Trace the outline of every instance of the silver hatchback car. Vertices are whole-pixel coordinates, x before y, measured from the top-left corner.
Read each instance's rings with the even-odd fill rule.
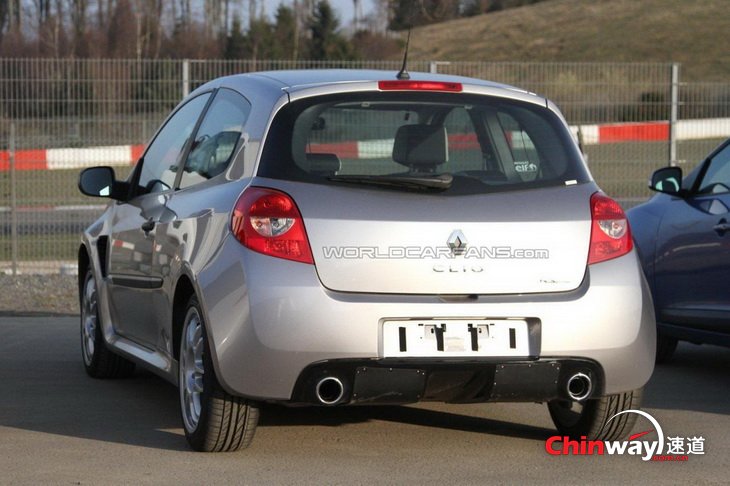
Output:
[[[413,72],[408,80],[385,71],[319,70],[266,72],[219,78],[198,88],[176,108],[155,135],[127,181],[116,180],[109,166],[83,170],[78,185],[84,194],[113,199],[102,216],[84,232],[78,255],[82,354],[87,373],[98,378],[125,376],[139,365],[178,385],[183,428],[192,449],[225,452],[250,445],[262,404],[332,406],[442,402],[545,401],[558,430],[565,435],[614,440],[630,432],[636,414],[615,414],[640,407],[641,391],[654,369],[655,335],[653,308],[623,210],[597,188],[560,112],[552,102],[523,90],[475,79]]]

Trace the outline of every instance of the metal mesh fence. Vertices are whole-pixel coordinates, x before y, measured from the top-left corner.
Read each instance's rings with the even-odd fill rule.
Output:
[[[249,60],[231,61],[209,60],[120,60],[0,59],[0,272],[72,271],[81,230],[102,211],[99,202],[82,196],[75,187],[80,168],[91,165],[114,165],[119,176],[125,176],[162,120],[187,92],[218,76],[265,70],[342,68],[399,70],[400,61],[353,61],[349,62]],[[676,154],[676,162],[691,167],[730,133],[730,84],[714,83],[675,84],[677,96],[672,97],[672,65],[653,63],[590,63],[436,62],[410,61],[409,70],[463,75],[505,83],[534,91],[555,101],[580,139],[594,177],[607,193],[628,206],[638,203],[649,195],[645,185],[651,171],[670,162],[670,154]],[[673,124],[675,133],[674,152],[670,151],[670,121],[673,102],[679,113]]]

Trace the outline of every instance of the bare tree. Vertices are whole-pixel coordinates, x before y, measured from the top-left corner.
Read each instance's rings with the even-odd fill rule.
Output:
[[[221,0],[203,0],[204,14],[204,22],[206,37],[209,39],[216,39],[221,33],[222,5]]]
[[[248,12],[249,29],[250,31],[253,26],[257,16],[257,0],[248,0]]]
[[[160,54],[163,32],[162,30],[164,5],[163,0],[135,0],[134,5],[135,30],[136,34],[135,45],[136,58],[158,58]]]
[[[33,0],[33,5],[35,9],[35,13],[38,24],[39,25],[49,20],[51,16],[51,0]]]
[[[228,35],[230,27],[230,22],[231,0],[223,0],[223,13],[222,11],[223,19],[222,17],[223,28],[221,33],[223,36]]]
[[[387,31],[387,27],[391,19],[390,0],[376,0],[374,10],[372,17],[377,30],[381,32]]]
[[[117,6],[117,0],[97,0],[96,5],[96,15],[97,19],[96,23],[98,28],[102,30],[106,30],[110,24],[110,19],[114,12]]]
[[[296,60],[299,56],[299,50],[300,28],[301,28],[299,12],[299,0],[293,0],[294,20],[294,41],[292,53],[292,59]]]
[[[293,59],[298,59],[301,53],[300,40],[303,32],[308,36],[310,35],[307,26],[314,10],[315,0],[294,0],[293,4],[293,8],[296,20],[295,25],[294,48],[293,51]]]
[[[38,45],[41,55],[49,55],[53,57],[60,57],[65,43],[64,20],[64,8],[62,0],[55,0],[55,3],[50,0],[33,0],[32,10],[36,21],[36,27],[38,35]]]
[[[191,25],[192,21],[191,17],[192,15],[191,4],[191,0],[172,0],[173,17],[173,21],[179,25],[184,30],[188,30]]]
[[[4,0],[0,2],[0,30],[4,31],[7,30],[20,30],[21,26],[22,16],[21,0]]]
[[[72,30],[73,54],[84,58],[88,53],[87,30],[86,22],[87,18],[88,0],[68,0],[68,7]]]
[[[0,0],[0,55],[13,56],[144,58],[185,57],[215,58],[229,51],[240,53],[236,55],[298,59],[307,51],[312,35],[310,24],[315,6],[322,0],[276,0],[279,6],[275,23],[266,14],[274,0],[7,0]],[[232,19],[237,16],[239,20],[238,37],[232,40]],[[360,27],[372,25],[371,21],[358,15]],[[240,27],[240,20],[248,15],[248,31]],[[21,17],[26,25],[19,29]],[[364,0],[354,1],[357,8]],[[231,42],[239,47],[228,49]]]

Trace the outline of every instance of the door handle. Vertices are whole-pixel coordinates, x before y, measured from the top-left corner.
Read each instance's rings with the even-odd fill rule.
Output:
[[[730,231],[730,224],[723,218],[713,227],[714,231],[716,231],[720,236],[724,236],[725,232]]]
[[[145,222],[141,225],[141,228],[144,232],[146,234],[153,230],[155,228],[156,222],[152,219],[151,218]]]

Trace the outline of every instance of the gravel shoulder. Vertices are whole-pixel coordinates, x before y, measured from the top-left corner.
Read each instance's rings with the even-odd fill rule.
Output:
[[[73,275],[40,275],[31,274],[12,276],[0,274],[0,315],[77,315],[79,310],[78,303],[77,277]]]

